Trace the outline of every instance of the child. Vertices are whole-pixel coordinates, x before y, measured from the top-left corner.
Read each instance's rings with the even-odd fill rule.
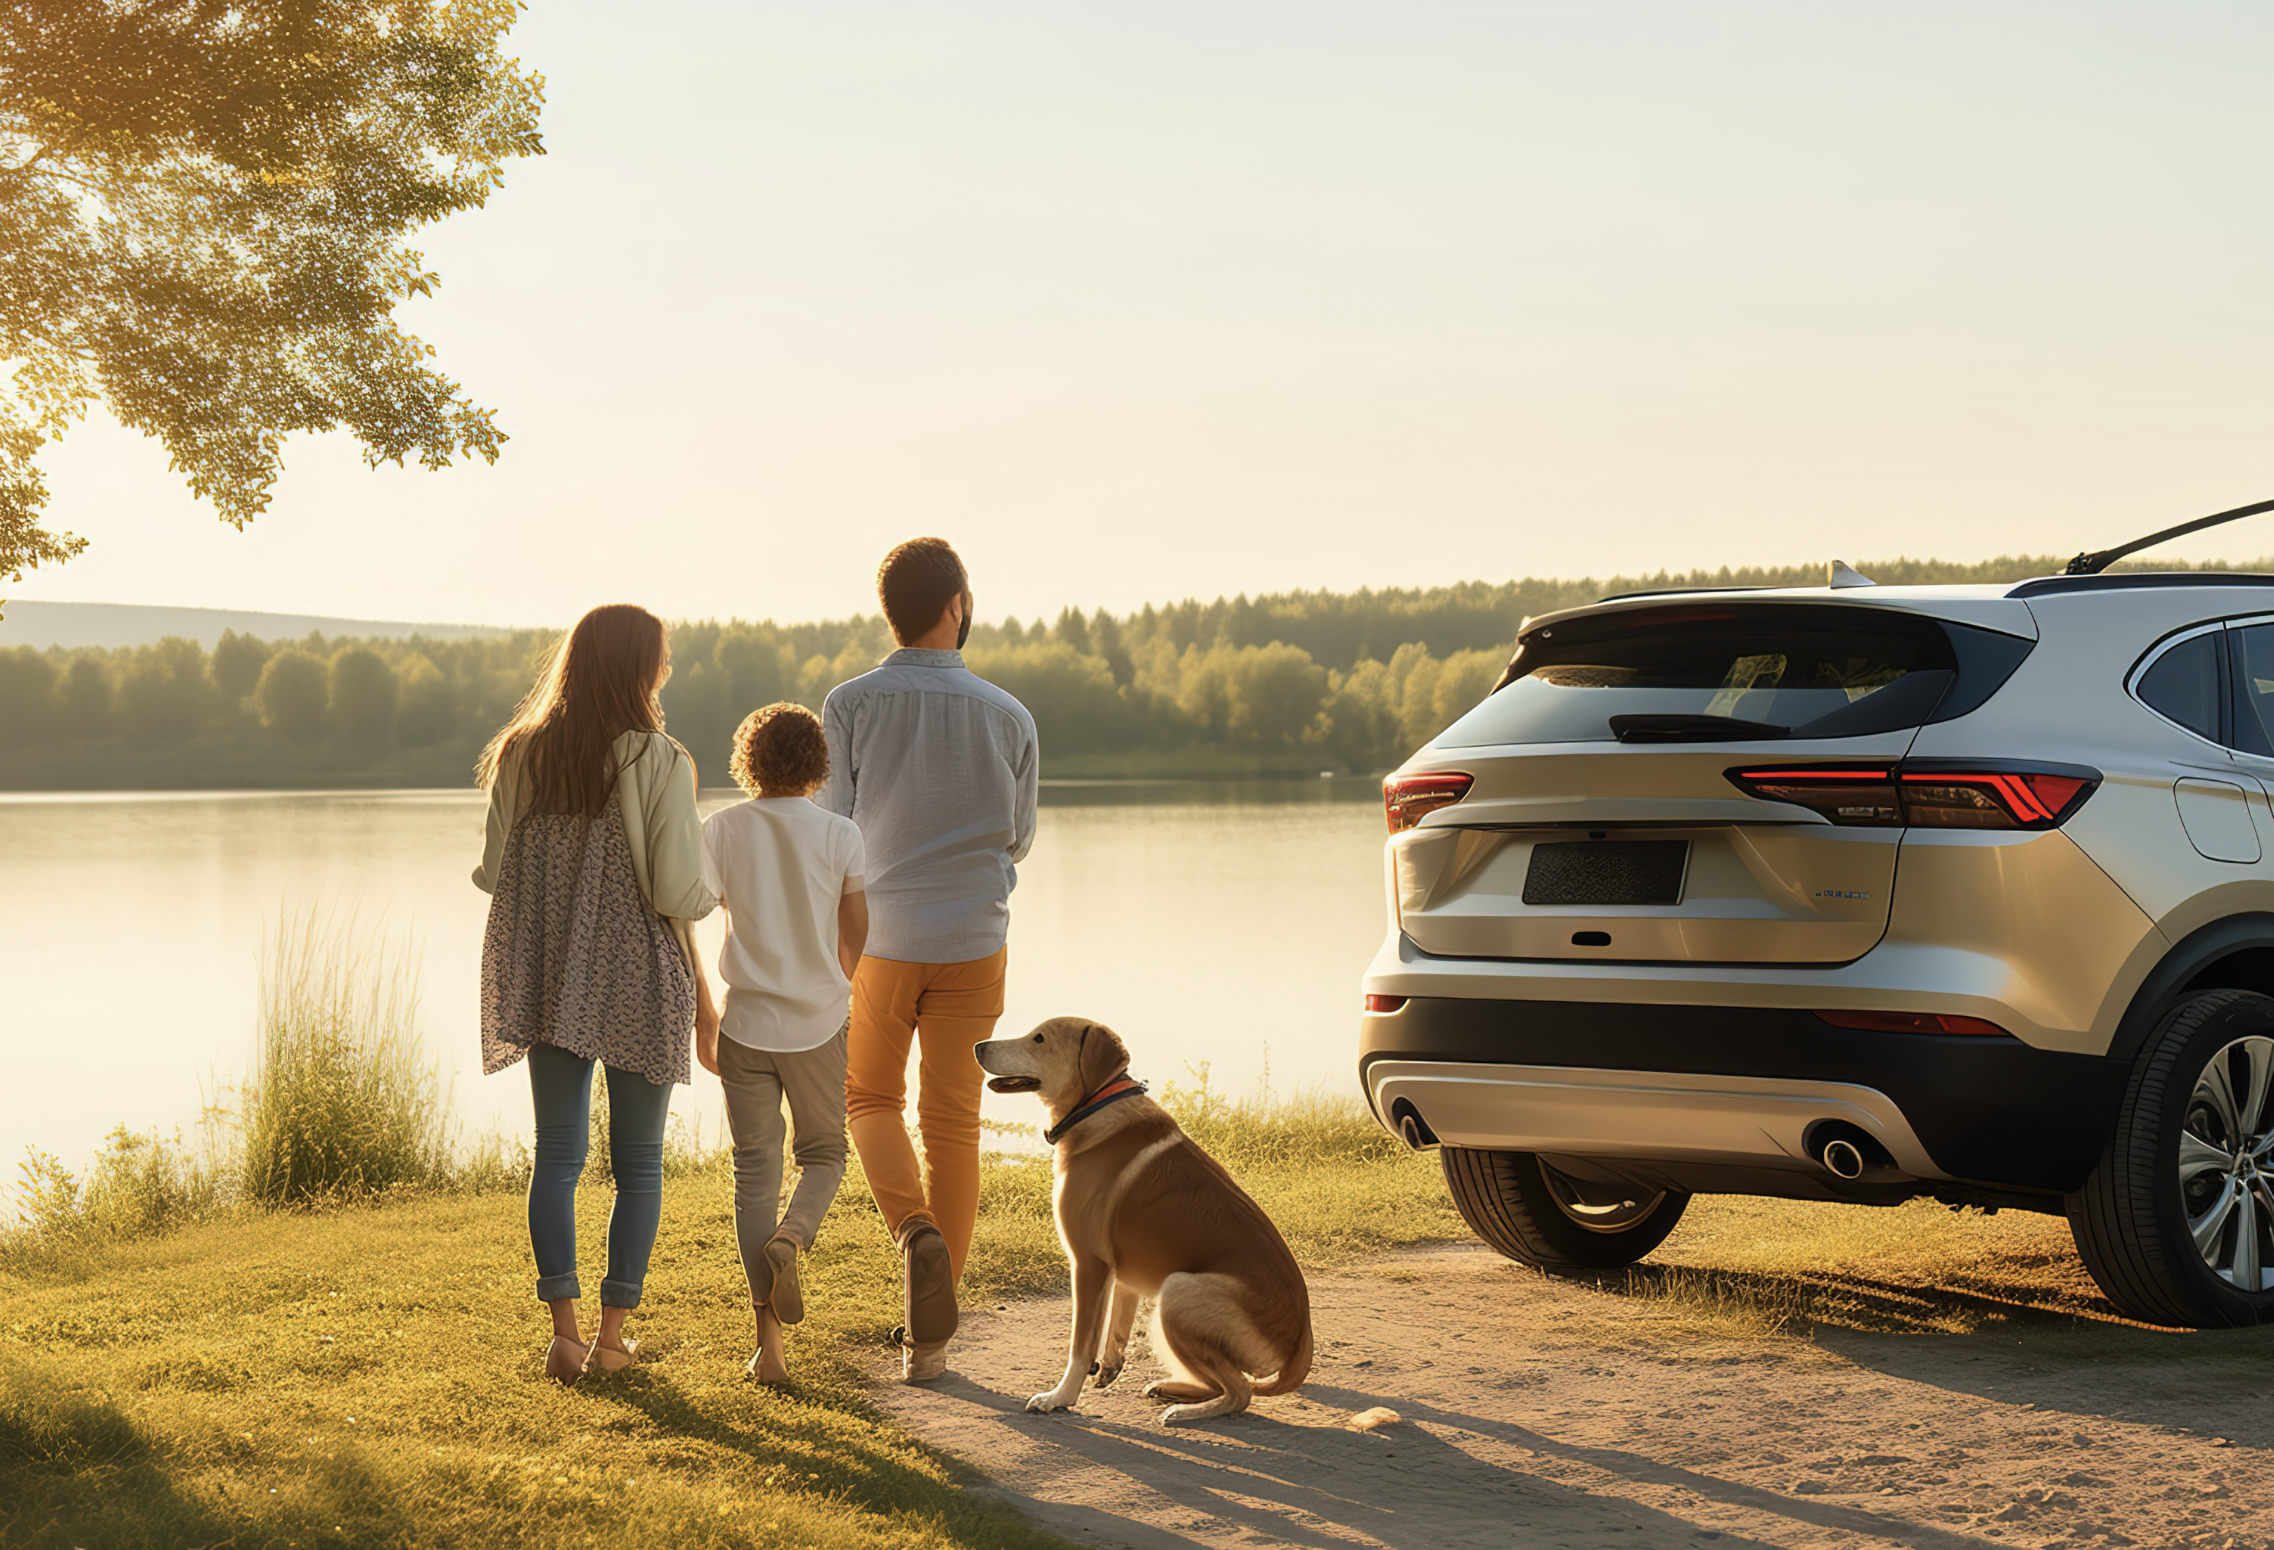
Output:
[[[728,990],[723,1012],[698,1008],[697,1057],[724,1087],[733,1147],[736,1235],[755,1311],[758,1349],[745,1368],[748,1377],[767,1384],[787,1381],[782,1328],[803,1318],[797,1255],[808,1249],[843,1177],[847,1159],[845,1089],[850,982],[868,933],[863,841],[856,825],[808,800],[828,774],[828,749],[819,719],[798,704],[776,703],[750,714],[737,730],[729,770],[750,799],[712,814],[703,825],[704,878],[726,907],[729,928],[717,963]],[[785,1097],[791,1118],[798,1183],[778,1224]]]

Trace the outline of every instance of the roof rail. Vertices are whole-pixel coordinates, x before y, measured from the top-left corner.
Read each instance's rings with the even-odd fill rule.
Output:
[[[2101,575],[2111,563],[2166,539],[2181,536],[2244,517],[2274,511],[2274,500],[2267,500],[2215,514],[2171,527],[2108,550],[2080,553],[2068,563],[2065,573],[2068,577]]]
[[[2226,586],[2274,587],[2274,574],[2241,572],[2190,571],[2186,572],[2130,572],[2110,574],[2081,573],[2030,579],[2016,584],[2005,594],[2009,599],[2099,590]]]

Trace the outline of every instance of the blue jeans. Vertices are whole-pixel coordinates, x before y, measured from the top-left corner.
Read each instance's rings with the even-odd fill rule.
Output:
[[[538,1273],[536,1297],[544,1301],[577,1298],[575,1195],[589,1149],[590,1100],[594,1062],[540,1042],[529,1047],[527,1058],[535,1116],[535,1146],[528,1202],[529,1231]],[[616,1193],[609,1224],[607,1273],[600,1290],[603,1306],[637,1308],[660,1220],[663,1141],[671,1086],[607,1067],[610,1157]]]

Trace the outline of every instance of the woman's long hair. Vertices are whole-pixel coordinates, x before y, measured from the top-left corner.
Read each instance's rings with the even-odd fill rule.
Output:
[[[664,623],[640,606],[619,604],[592,608],[551,650],[535,683],[483,753],[476,770],[483,789],[494,787],[503,762],[511,755],[522,761],[523,812],[599,815],[611,794],[619,771],[612,757],[612,743],[627,731],[661,732],[664,723],[658,693],[668,645]]]

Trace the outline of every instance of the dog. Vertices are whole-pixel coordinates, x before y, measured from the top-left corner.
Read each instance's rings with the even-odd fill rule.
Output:
[[[1028,1399],[1026,1411],[1043,1414],[1071,1406],[1089,1375],[1103,1389],[1119,1377],[1140,1296],[1155,1296],[1153,1346],[1172,1374],[1147,1386],[1146,1397],[1173,1400],[1160,1419],[1172,1424],[1239,1413],[1254,1395],[1292,1392],[1312,1364],[1313,1340],[1307,1284],[1281,1233],[1237,1182],[1128,1077],[1129,1055],[1113,1030],[1085,1018],[1057,1017],[1024,1036],[980,1042],[974,1052],[994,1091],[1038,1093],[1052,1120],[1044,1136],[1054,1147],[1056,1217],[1073,1284],[1069,1360],[1058,1386]]]

